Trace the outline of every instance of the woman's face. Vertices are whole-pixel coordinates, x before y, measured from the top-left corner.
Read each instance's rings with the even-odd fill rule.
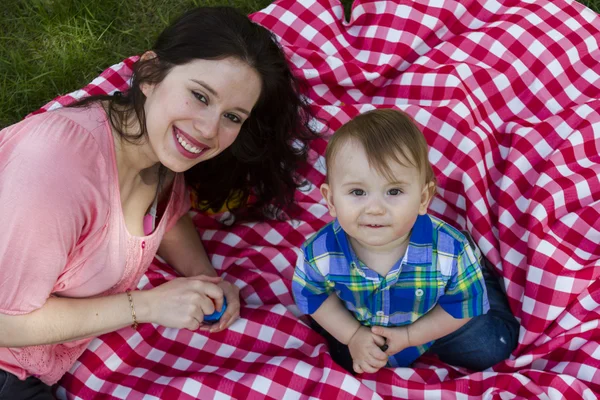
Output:
[[[141,89],[146,97],[145,107],[146,123],[150,148],[150,157],[175,172],[183,172],[201,162],[214,157],[230,146],[236,139],[244,122],[249,116],[261,93],[261,79],[256,71],[240,60],[230,57],[220,60],[195,60],[183,65],[173,67],[162,82],[156,85],[142,84]]]

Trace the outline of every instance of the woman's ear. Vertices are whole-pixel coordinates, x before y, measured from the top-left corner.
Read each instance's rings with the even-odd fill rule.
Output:
[[[144,95],[144,96],[148,97],[152,92],[155,86],[154,84],[146,83],[148,82],[144,82],[140,84],[140,89]],[[144,52],[140,58],[140,61],[146,62],[151,61],[157,59],[157,54],[153,51],[150,51],[152,50]]]
[[[325,183],[320,186],[320,191],[322,195],[326,202],[330,215],[334,218],[336,218],[336,213],[334,204],[333,199],[333,194],[330,186],[326,183]]]
[[[421,200],[419,208],[419,214],[424,215],[427,213],[429,205],[431,201],[435,195],[436,191],[436,182],[430,181],[423,187],[421,195]]]
[[[145,52],[144,52],[140,58],[143,61],[148,61],[152,59],[157,58],[157,54],[154,51],[150,50]]]

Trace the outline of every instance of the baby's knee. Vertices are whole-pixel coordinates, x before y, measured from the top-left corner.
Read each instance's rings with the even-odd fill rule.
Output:
[[[480,371],[491,367],[509,358],[516,345],[513,341],[513,339],[507,335],[501,335],[488,342],[479,355],[475,360],[472,360],[472,365],[466,366],[470,369]]]

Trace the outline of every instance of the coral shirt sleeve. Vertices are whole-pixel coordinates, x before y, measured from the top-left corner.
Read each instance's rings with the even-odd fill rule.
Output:
[[[0,237],[0,313],[13,315],[29,313],[43,306],[51,294],[58,279],[65,268],[70,254],[78,246],[78,241],[101,211],[95,206],[98,194],[98,171],[106,168],[98,154],[98,146],[88,131],[68,119],[50,112],[45,114],[27,119],[0,132],[0,226],[2,230]]]

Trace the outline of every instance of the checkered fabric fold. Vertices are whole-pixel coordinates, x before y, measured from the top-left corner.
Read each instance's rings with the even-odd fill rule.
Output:
[[[128,328],[97,338],[61,382],[57,392],[60,398],[146,398],[150,399],[265,398],[287,399],[390,398],[512,398],[593,399],[600,390],[600,186],[600,17],[579,3],[565,0],[355,1],[349,22],[345,20],[343,7],[335,0],[279,0],[251,18],[276,34],[297,74],[309,82],[309,99],[320,120],[315,122],[329,133],[357,114],[376,107],[395,107],[410,113],[422,127],[431,147],[430,158],[439,179],[439,196],[432,202],[431,213],[460,228],[470,230],[481,249],[503,276],[511,308],[522,323],[518,347],[510,359],[483,373],[470,373],[425,356],[411,368],[386,369],[354,378],[332,362],[323,339],[301,321],[289,290],[299,245],[330,219],[317,187],[323,182],[325,138],[312,143],[311,162],[300,171],[313,185],[296,196],[304,212],[297,221],[239,225],[226,231],[210,216],[195,214],[194,218],[215,267],[240,288],[243,301],[240,320],[227,331],[216,334],[169,329],[145,323],[136,332]],[[66,104],[75,97],[126,89],[134,57],[110,68],[83,90],[58,98],[39,112]],[[138,286],[145,290],[175,277],[173,271],[157,259]]]

